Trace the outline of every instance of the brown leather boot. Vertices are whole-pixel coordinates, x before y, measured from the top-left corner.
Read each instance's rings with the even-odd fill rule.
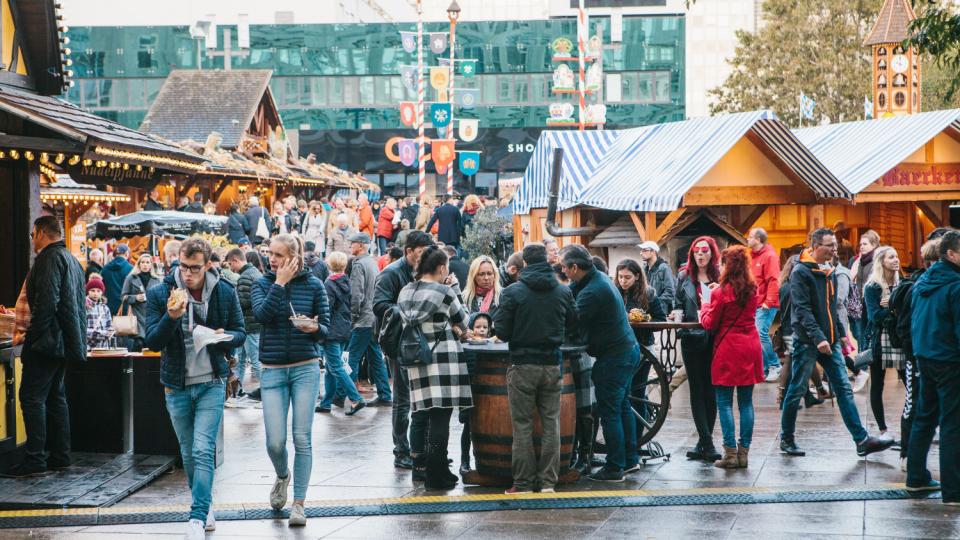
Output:
[[[724,445],[723,448],[724,452],[722,458],[714,462],[714,467],[725,469],[734,469],[739,468],[737,448],[733,447],[728,447]]]
[[[737,460],[739,468],[748,468],[748,460],[749,448],[747,447],[738,446],[737,451]]]

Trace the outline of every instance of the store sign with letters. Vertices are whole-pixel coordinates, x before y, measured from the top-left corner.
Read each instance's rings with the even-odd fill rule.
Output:
[[[960,163],[949,163],[938,165],[914,164],[902,164],[889,171],[873,184],[875,188],[883,191],[910,189],[933,190],[940,188],[955,189],[960,187]]]

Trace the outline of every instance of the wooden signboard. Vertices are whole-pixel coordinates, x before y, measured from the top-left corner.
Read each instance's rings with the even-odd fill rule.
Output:
[[[79,260],[81,264],[86,265],[87,259],[87,248],[86,243],[87,225],[83,222],[78,222],[70,228],[68,241],[71,253]]]

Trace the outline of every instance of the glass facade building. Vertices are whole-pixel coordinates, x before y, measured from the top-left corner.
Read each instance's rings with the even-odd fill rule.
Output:
[[[398,67],[416,63],[416,54],[407,53],[401,46],[400,31],[416,30],[414,24],[381,24],[251,25],[250,46],[245,56],[232,56],[232,69],[273,69],[271,88],[287,129],[301,131],[301,155],[313,150],[323,160],[328,149],[308,146],[309,141],[339,140],[335,133],[347,130],[384,132],[373,140],[387,140],[390,133],[410,137],[413,130],[402,126],[399,116],[399,101],[416,99],[402,84]],[[198,53],[204,42],[192,38],[187,26],[156,27],[70,27],[69,34],[75,84],[69,91],[66,99],[96,113],[134,128],[139,126],[170,70],[203,68],[222,69],[225,60]],[[477,118],[484,129],[499,128],[526,129],[534,137],[545,126],[550,103],[572,99],[550,94],[554,63],[550,43],[561,35],[576,39],[576,23],[572,18],[522,21],[462,22],[457,25],[456,58],[478,58],[477,76],[467,83],[458,76],[456,84],[480,89],[476,109],[456,112],[457,118]],[[623,128],[684,119],[684,20],[682,16],[627,16],[623,18],[622,42],[604,51],[603,66],[605,74],[619,74],[620,98],[616,103],[607,102],[607,129]],[[392,162],[382,166],[330,160],[333,164],[371,176],[381,174],[380,182],[392,192],[401,192],[399,176],[414,172]],[[489,165],[480,167],[487,175],[481,183],[475,178],[465,188],[478,191],[491,182]],[[522,170],[526,163],[521,158],[504,169],[502,162],[493,169],[494,173]],[[609,18],[591,18],[591,27],[603,26],[604,35],[610,35]],[[426,23],[425,32],[449,32],[449,24]],[[437,65],[435,56],[425,48],[425,65]],[[238,53],[237,33],[234,28],[231,49]],[[223,52],[222,26],[217,46]]]

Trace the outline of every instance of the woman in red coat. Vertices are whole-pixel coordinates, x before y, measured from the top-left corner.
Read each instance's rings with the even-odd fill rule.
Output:
[[[700,324],[714,335],[714,349],[711,374],[716,393],[719,418],[723,435],[724,457],[714,463],[717,468],[746,468],[754,421],[752,397],[754,385],[764,381],[762,354],[755,318],[757,303],[756,293],[757,287],[751,271],[751,257],[748,248],[741,246],[732,246],[723,251],[721,258],[723,269],[719,282],[712,287],[709,303],[703,305]],[[737,391],[737,399],[741,425],[739,447],[736,440],[736,430],[733,412],[733,399],[734,387]]]

